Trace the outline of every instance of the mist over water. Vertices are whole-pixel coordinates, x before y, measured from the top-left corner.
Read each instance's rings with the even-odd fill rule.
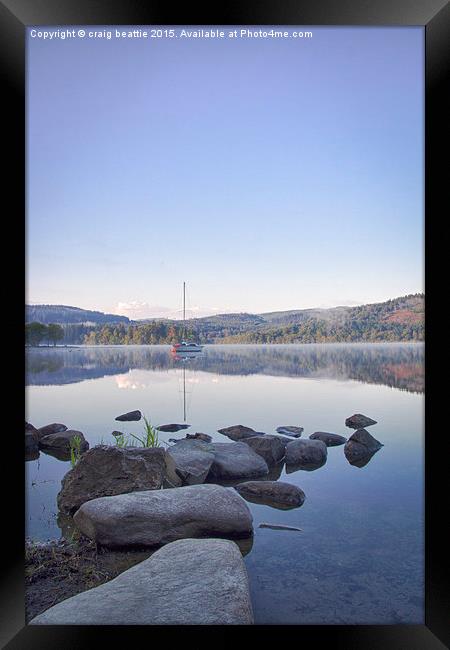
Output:
[[[117,423],[114,419],[119,414],[139,408],[156,425],[187,420],[189,433],[202,432],[212,435],[215,441],[228,442],[216,429],[239,423],[270,434],[280,425],[304,426],[303,439],[317,431],[329,431],[348,437],[354,432],[343,424],[352,413],[364,413],[378,422],[367,430],[384,445],[363,468],[349,465],[342,447],[330,447],[326,464],[314,471],[299,470],[288,474],[282,468],[280,480],[298,485],[307,495],[303,507],[286,511],[248,502],[254,518],[254,539],[245,560],[248,569],[256,623],[290,624],[369,624],[424,623],[423,493],[424,465],[424,349],[422,344],[320,344],[315,345],[207,346],[200,357],[179,362],[170,356],[168,346],[132,346],[28,349],[27,354],[27,420],[37,427],[56,421],[83,432],[92,447],[101,441],[113,443],[112,430],[141,434],[142,422]],[[26,463],[27,489],[27,536],[39,540],[61,537],[57,521],[56,498],[60,483],[71,464],[41,453],[39,459]],[[301,532],[259,528],[260,523],[282,524],[302,528]],[[161,441],[184,437],[185,432],[160,434]]]

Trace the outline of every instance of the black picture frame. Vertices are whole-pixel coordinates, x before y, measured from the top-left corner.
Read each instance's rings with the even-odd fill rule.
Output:
[[[288,0],[276,3],[258,1],[239,3],[234,0],[212,7],[186,5],[176,12],[167,3],[135,0],[0,0],[0,57],[6,114],[4,119],[7,163],[3,186],[3,205],[9,205],[4,224],[15,226],[4,240],[9,251],[17,251],[3,276],[8,285],[9,348],[17,350],[24,342],[22,333],[25,242],[25,29],[32,25],[138,24],[167,25],[383,25],[422,25],[425,30],[426,56],[425,194],[427,327],[426,422],[425,452],[426,456],[426,578],[425,625],[365,626],[255,626],[251,628],[170,628],[170,636],[181,634],[185,643],[222,642],[244,633],[278,643],[289,632],[304,647],[321,642],[330,648],[350,650],[354,648],[411,650],[438,649],[450,646],[450,597],[445,575],[449,543],[446,493],[443,488],[447,462],[439,437],[443,411],[437,401],[439,382],[431,370],[432,359],[440,359],[436,341],[445,339],[439,299],[446,301],[435,289],[434,280],[441,273],[431,265],[445,259],[445,248],[440,258],[436,248],[443,242],[439,221],[446,191],[445,126],[449,116],[445,82],[449,72],[450,8],[446,0],[379,0],[368,3],[355,0]],[[8,464],[15,469],[6,486],[2,505],[3,523],[8,522],[1,580],[0,612],[1,620],[0,645],[11,650],[88,648],[112,642],[131,644],[139,634],[143,643],[154,643],[154,629],[130,627],[25,626],[24,603],[24,474],[15,468],[23,468],[23,449],[12,436],[14,445],[8,441]],[[10,381],[18,407],[9,410],[17,438],[23,424],[23,366],[17,362],[17,354],[10,370],[14,372]]]

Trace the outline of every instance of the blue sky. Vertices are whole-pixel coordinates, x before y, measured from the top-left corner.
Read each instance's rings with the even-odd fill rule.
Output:
[[[27,302],[65,304],[141,317],[169,314],[180,307],[182,281],[186,280],[188,306],[198,313],[236,311],[255,312],[373,302],[423,290],[423,118],[423,28],[311,28],[312,39],[250,39],[42,40],[28,37],[27,130]]]

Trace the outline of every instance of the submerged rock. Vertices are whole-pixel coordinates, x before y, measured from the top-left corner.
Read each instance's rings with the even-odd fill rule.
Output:
[[[138,421],[141,419],[142,415],[140,411],[139,410],[135,410],[130,412],[120,415],[115,418],[116,421]]]
[[[300,437],[304,429],[303,427],[293,426],[279,426],[281,427],[277,427],[276,431],[281,434],[296,438]]]
[[[312,440],[319,440],[323,441],[326,445],[328,447],[334,446],[338,446],[344,444],[347,440],[345,437],[338,434],[325,432],[316,432],[312,434],[308,437]]]
[[[209,443],[214,453],[214,460],[207,478],[209,482],[216,479],[220,480],[231,481],[241,478],[254,478],[267,475],[269,471],[266,461],[252,449],[249,445],[242,442],[236,442],[232,443]]]
[[[250,624],[254,623],[247,573],[241,554],[236,544],[230,540],[208,539],[186,539],[173,542],[155,552],[147,559],[124,572],[111,581],[65,600],[31,620],[31,625],[227,625]]]
[[[364,429],[359,429],[349,438],[344,447],[344,453],[350,464],[362,467],[367,464],[372,457],[372,456],[384,445],[377,440],[367,431]]]
[[[304,440],[298,439],[290,442],[286,447],[286,454],[285,458],[286,466],[286,472],[291,473],[300,469],[312,470],[317,469],[325,464],[327,457],[327,445],[321,440]]]
[[[279,524],[260,523],[258,528],[266,528],[276,530],[296,531],[303,532],[303,529],[296,527],[291,526],[287,525]]]
[[[184,484],[191,485],[200,484],[204,482],[209,472],[214,459],[214,454],[213,450],[209,448],[209,444],[197,439],[184,439],[179,441],[166,451],[173,459],[175,463],[176,472]]]
[[[86,440],[82,432],[74,430],[67,430],[57,433],[50,434],[40,438],[39,443],[39,447],[44,451],[52,451],[59,452],[63,454],[69,454],[70,458],[71,443],[77,436],[81,439],[80,448],[80,452],[83,452],[89,449],[89,444]]]
[[[238,441],[240,440],[258,435],[264,435],[263,433],[257,432],[251,428],[247,427],[243,425],[234,425],[229,427],[223,428],[218,430],[218,432],[228,437],[234,441]]]
[[[345,420],[345,425],[350,428],[357,429],[362,429],[365,427],[373,425],[378,422],[362,414],[355,414]]]
[[[299,507],[304,503],[305,495],[301,489],[294,485],[278,481],[251,481],[238,484],[235,488],[240,495],[247,500],[254,503],[264,504],[276,508],[285,510]]]
[[[177,424],[173,423],[171,424],[167,424],[156,427],[159,431],[166,432],[176,432],[180,430],[186,429],[190,427],[190,425],[186,424]]]
[[[262,436],[255,436],[243,439],[243,442],[249,446],[259,455],[263,458],[269,466],[278,464],[285,456],[285,445],[281,439],[277,436],[267,435]]]
[[[247,505],[234,491],[218,485],[196,485],[163,490],[142,491],[95,499],[85,502],[74,515],[74,521],[78,529],[85,535],[99,544],[109,547],[151,546],[165,544],[175,540],[190,537],[244,537],[252,533],[252,516]]]
[[[68,430],[68,428],[66,425],[59,423],[53,423],[37,429],[39,439],[51,434],[58,433]]]
[[[96,498],[138,491],[158,490],[165,485],[169,486],[180,485],[181,481],[175,471],[175,462],[163,448],[121,448],[113,446],[99,446],[91,449],[83,455],[76,465],[64,477],[62,481],[62,487],[57,497],[58,508],[65,514],[72,514],[85,502]]]

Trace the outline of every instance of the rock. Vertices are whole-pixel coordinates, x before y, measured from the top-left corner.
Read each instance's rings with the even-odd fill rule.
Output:
[[[277,427],[276,431],[281,434],[296,438],[300,437],[304,429],[303,427],[293,426],[279,426],[281,427]]]
[[[214,452],[209,448],[209,444],[205,443],[201,440],[184,439],[179,441],[166,451],[174,459],[177,474],[185,484],[190,485],[200,484],[204,482],[209,472],[214,459]]]
[[[138,421],[141,419],[142,415],[140,411],[139,410],[135,410],[130,412],[120,415],[115,418],[116,421]]]
[[[265,435],[263,436],[255,436],[243,439],[243,442],[248,445],[259,455],[263,458],[269,466],[275,465],[281,461],[285,455],[285,444],[281,441],[279,437],[270,435]]]
[[[218,430],[218,432],[228,437],[234,441],[238,441],[244,438],[253,437],[256,435],[265,435],[250,428],[242,425],[234,425],[229,427],[223,428]]]
[[[186,424],[167,424],[165,425],[161,425],[157,427],[156,427],[159,431],[166,432],[176,432],[180,430],[186,429],[190,427],[190,425]]]
[[[172,486],[180,485],[181,481],[175,472],[175,464],[173,460],[163,448],[121,448],[113,446],[99,446],[91,449],[83,455],[76,465],[64,477],[62,481],[62,487],[57,497],[58,508],[65,514],[72,514],[85,502],[96,498],[138,491],[158,490],[165,485]]]
[[[286,467],[286,472],[290,473],[299,469],[307,469],[311,470],[319,468],[326,462],[327,456],[327,447],[323,441],[319,440],[304,440],[298,439],[290,442],[286,447],[286,453],[285,457]]]
[[[34,449],[30,450],[25,450],[25,462],[27,462],[35,460],[39,458],[40,454],[39,449]]]
[[[383,445],[364,429],[359,429],[349,438],[344,447],[344,453],[349,463],[361,467],[367,464],[371,458]]]
[[[188,434],[190,433],[186,434],[185,439],[196,439],[207,442],[211,442],[213,437],[209,435],[204,433],[202,433]]]
[[[315,432],[308,437],[312,440],[321,440],[325,443],[327,447],[343,445],[347,440],[345,437],[334,433],[322,432]]]
[[[37,429],[39,439],[46,436],[51,434],[63,432],[67,430],[68,428],[66,425],[58,423],[53,423]]]
[[[378,422],[362,414],[355,414],[345,420],[345,425],[350,428],[357,429],[362,429],[365,427],[373,425]]]
[[[366,466],[377,452],[371,452],[373,453],[369,453],[364,456],[356,456],[352,457],[350,454],[347,458],[347,453],[346,456],[348,461],[350,465],[360,468]],[[345,454],[345,450],[344,448],[344,452]]]
[[[275,465],[270,466],[269,469],[269,473],[261,479],[256,479],[259,480],[266,480],[275,481],[279,479],[282,473],[282,471],[285,465],[284,461],[281,461],[281,462]]]
[[[37,452],[39,456],[39,445],[37,437],[33,431],[25,431],[25,454],[28,455],[35,456]]]
[[[74,430],[67,430],[57,433],[50,434],[40,438],[39,443],[39,447],[44,451],[55,451],[70,455],[71,441],[77,436],[81,437],[80,452],[84,452],[89,448],[89,444],[86,440],[82,432]]]
[[[214,460],[207,478],[209,482],[216,480],[232,481],[241,478],[255,478],[268,475],[269,470],[266,461],[259,455],[248,445],[243,442],[237,442],[233,443],[210,443],[214,453]]]
[[[268,435],[272,435],[282,442],[282,443],[285,449],[286,447],[286,445],[293,441],[293,438],[291,437],[287,437],[277,434],[266,434]]]
[[[35,433],[37,438],[39,437],[38,433],[38,429],[31,424],[26,421],[25,422],[25,432],[33,432]]]
[[[170,543],[152,554],[149,558],[125,571],[111,581],[62,601],[30,621],[31,625],[225,625],[253,624],[253,616],[247,575],[244,562],[236,544],[230,540],[212,539],[185,539]]]
[[[163,490],[141,491],[116,496],[104,497],[85,502],[74,515],[74,521],[78,529],[85,535],[101,545],[113,547],[151,546],[165,544],[175,540],[190,537],[244,537],[252,533],[252,517],[248,506],[234,491],[218,485],[195,485]]]
[[[278,481],[250,481],[238,484],[235,488],[238,493],[246,500],[254,503],[264,504],[276,508],[285,510],[300,507],[303,503],[305,499],[305,494],[301,489],[294,485]]]
[[[60,461],[67,462],[71,460],[71,452],[65,449],[50,449],[52,448],[42,449],[40,448],[45,455],[51,456]]]

